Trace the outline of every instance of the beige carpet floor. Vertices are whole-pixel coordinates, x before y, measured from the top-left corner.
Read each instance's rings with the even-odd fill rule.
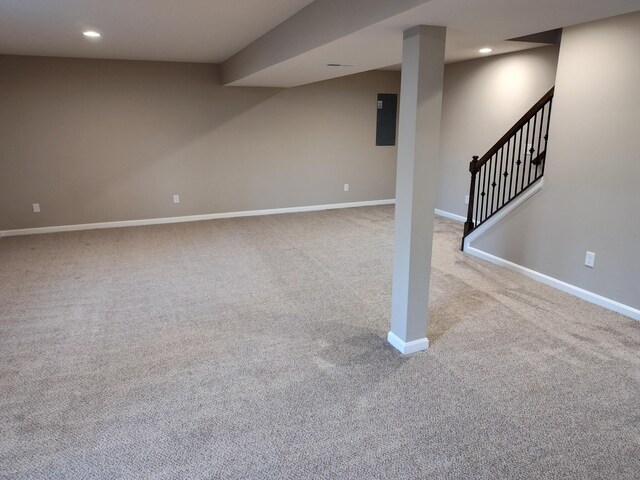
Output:
[[[0,477],[12,479],[378,479],[559,478],[628,479],[640,477],[640,324],[459,252],[460,225],[442,218],[437,221],[429,330],[430,350],[404,358],[384,342],[389,324],[393,207],[368,208],[0,239]]]

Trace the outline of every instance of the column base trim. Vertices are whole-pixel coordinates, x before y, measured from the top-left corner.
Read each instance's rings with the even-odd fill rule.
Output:
[[[408,342],[405,342],[392,332],[390,331],[388,334],[387,339],[390,344],[403,354],[405,355],[428,349],[429,345],[428,337]]]

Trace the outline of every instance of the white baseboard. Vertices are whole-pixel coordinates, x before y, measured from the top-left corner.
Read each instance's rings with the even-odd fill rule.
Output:
[[[530,278],[565,292],[597,305],[629,317],[635,320],[640,320],[640,310],[594,293],[525,267],[475,248],[476,247],[465,247],[465,252],[494,264],[522,274]]]
[[[411,354],[420,351],[428,349],[429,345],[429,341],[426,337],[424,338],[408,342],[405,342],[392,332],[390,331],[388,334],[387,339],[389,343],[403,354]]]
[[[462,222],[466,222],[466,217],[449,212],[437,209],[435,209],[435,213],[436,215],[451,219],[457,221]]]
[[[70,225],[31,228],[0,231],[0,237],[18,236],[25,235],[55,233],[63,232],[126,227],[203,221],[217,219],[292,213],[318,211],[333,209],[349,208],[395,204],[395,199],[378,200],[307,206],[232,212],[171,217],[146,219]],[[467,218],[435,208],[435,214],[461,222],[465,222]]]
[[[126,227],[191,222],[228,218],[270,215],[279,214],[317,211],[333,209],[337,209],[394,204],[396,199],[377,200],[307,206],[232,212],[173,217],[97,223],[56,226],[0,231],[0,237],[53,233],[75,231]]]

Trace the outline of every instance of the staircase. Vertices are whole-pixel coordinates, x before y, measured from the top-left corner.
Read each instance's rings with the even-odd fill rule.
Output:
[[[482,157],[474,156],[469,168],[471,175],[468,210],[461,250],[464,250],[465,238],[501,210],[522,194],[544,176],[549,127],[554,88],[551,88],[530,110],[526,112],[506,134]]]

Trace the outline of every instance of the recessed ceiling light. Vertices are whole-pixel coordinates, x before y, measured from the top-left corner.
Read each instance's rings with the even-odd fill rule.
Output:
[[[83,34],[84,36],[89,38],[96,39],[101,37],[101,35],[100,33],[95,31],[90,30],[88,31],[84,31]]]
[[[487,54],[492,52],[492,48],[486,47],[479,49],[479,53],[483,54]]]

